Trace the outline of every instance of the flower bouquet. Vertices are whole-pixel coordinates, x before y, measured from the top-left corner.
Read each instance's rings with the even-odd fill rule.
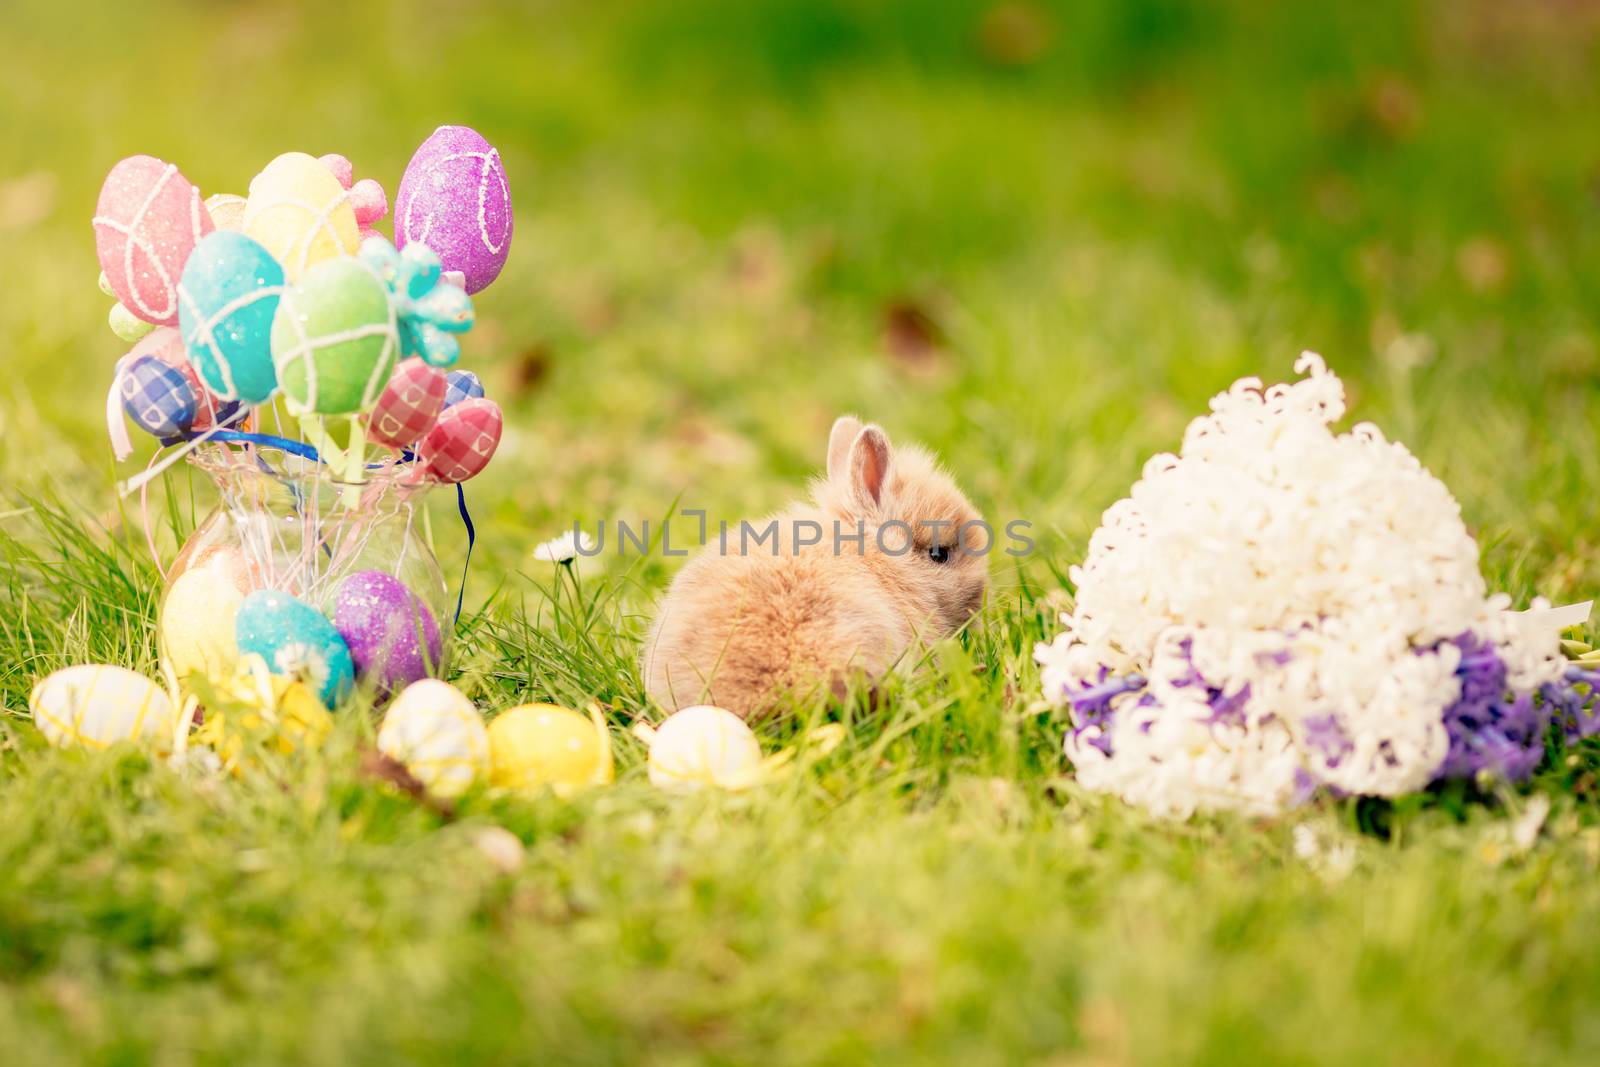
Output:
[[[1343,386],[1318,355],[1306,353],[1296,365],[1302,380],[1265,389],[1256,378],[1239,381],[1188,427],[1180,454],[1153,456],[1128,496],[1108,509],[1083,562],[1069,572],[1077,594],[1059,635],[1037,649],[1045,698],[1070,710],[1064,747],[1081,783],[1171,817],[1220,808],[1267,815],[1289,809],[1320,790],[1393,798],[1453,778],[1526,779],[1545,757],[1548,741],[1588,736],[1600,729],[1591,700],[1599,675],[1562,657],[1560,630],[1587,617],[1587,609],[1512,613],[1508,597],[1488,594],[1478,567],[1478,550],[1449,491],[1404,447],[1365,422],[1342,434],[1331,428],[1345,413]]]

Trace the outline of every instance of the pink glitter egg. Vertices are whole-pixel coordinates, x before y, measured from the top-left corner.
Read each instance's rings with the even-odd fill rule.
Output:
[[[177,325],[179,310],[176,288],[185,262],[197,241],[215,228],[198,190],[175,167],[151,156],[139,155],[122,160],[113,167],[101,189],[93,221],[98,259],[114,295],[131,314],[146,322],[168,326]]]
[[[419,455],[428,477],[447,483],[459,483],[474,477],[486,467],[497,449],[503,429],[503,420],[499,406],[489,399],[479,398],[464,401],[444,410],[419,447]]]
[[[443,407],[448,383],[445,374],[417,357],[402,361],[396,368],[368,418],[368,432],[370,439],[381,445],[398,449],[405,448],[420,440],[434,425]]]
[[[398,578],[377,569],[353,573],[338,586],[333,613],[333,625],[349,648],[358,678],[374,683],[381,693],[394,692],[438,670],[442,657],[442,642],[439,627],[430,610]]]
[[[414,241],[425,243],[439,256],[445,271],[461,271],[468,294],[479,292],[493,282],[507,261],[513,230],[513,212],[506,175],[499,152],[474,130],[464,126],[441,126],[416,150],[402,177],[396,200],[395,243],[397,250]]]

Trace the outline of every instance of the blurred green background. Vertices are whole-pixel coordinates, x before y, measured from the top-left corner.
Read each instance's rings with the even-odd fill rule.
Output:
[[[1600,6],[1588,2],[1202,3],[1183,0],[571,3],[86,3],[6,0],[0,8],[0,525],[0,1009],[0,1043],[26,1062],[602,1062],[1321,1063],[1595,1062],[1600,767],[1591,751],[1540,780],[1556,804],[1538,848],[1514,844],[1501,806],[1423,803],[1384,813],[1384,839],[1352,801],[1303,814],[1327,846],[1301,850],[1295,827],[1219,819],[1170,828],[1077,792],[1060,764],[1060,721],[1036,706],[1031,644],[1051,630],[1056,580],[1152,452],[1173,448],[1208,398],[1245,374],[1281,381],[1302,348],[1320,350],[1347,381],[1355,414],[1407,443],[1458,495],[1496,590],[1573,600],[1596,591],[1600,468]],[[136,755],[45,752],[20,709],[35,676],[86,657],[151,669],[155,579],[133,509],[117,503],[101,409],[119,344],[106,327],[89,219],[105,171],[134,152],[174,161],[206,192],[237,192],[280,151],[341,152],[393,194],[410,152],[439,123],[472,124],[502,150],[518,214],[509,267],[482,295],[463,359],[508,411],[502,453],[469,491],[482,536],[467,603],[496,605],[464,645],[464,686],[488,708],[526,699],[601,697],[620,720],[642,709],[631,657],[673,561],[585,563],[592,615],[550,619],[549,570],[527,551],[575,520],[659,518],[676,502],[731,521],[779,506],[818,468],[833,416],[852,410],[938,450],[990,519],[1032,521],[1041,551],[1018,569],[997,563],[990,607],[824,769],[752,798],[668,804],[646,787],[625,737],[617,788],[570,803],[475,795],[455,827],[355,772],[361,719],[321,758],[209,789]],[[527,865],[499,872],[467,835],[489,821],[512,828],[529,851]],[[442,498],[436,516],[449,573],[464,546]],[[173,499],[203,508],[207,491],[179,470]]]
[[[106,508],[111,477],[98,396],[122,347],[104,327],[89,221],[99,183],[114,160],[141,151],[175,162],[205,191],[239,191],[279,151],[343,152],[393,193],[410,150],[439,122],[478,126],[505,154],[519,216],[514,250],[503,278],[483,296],[465,357],[511,414],[507,449],[473,495],[495,512],[489,546],[502,565],[514,559],[513,540],[607,515],[659,516],[678,495],[729,518],[777,505],[816,464],[831,417],[855,410],[939,448],[987,509],[1080,539],[1153,449],[1168,448],[1207,397],[1244,373],[1283,378],[1300,348],[1317,348],[1352,382],[1357,411],[1405,439],[1461,493],[1473,523],[1514,525],[1521,535],[1592,526],[1593,378],[1600,365],[1600,156],[1592,124],[1600,88],[1596,7],[1585,3],[1193,4],[1172,0],[1075,4],[999,3],[174,3],[81,5],[12,0],[0,15],[11,58],[0,71],[0,229],[6,244],[0,335],[11,374],[0,399],[5,481],[57,487]],[[1519,462],[1562,441],[1534,486]]]

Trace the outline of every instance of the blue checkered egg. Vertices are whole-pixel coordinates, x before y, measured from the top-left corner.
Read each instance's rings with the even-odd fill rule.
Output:
[[[178,289],[180,327],[189,358],[210,390],[223,399],[258,404],[268,400],[279,386],[271,349],[271,330],[285,282],[284,269],[265,247],[240,231],[218,230],[201,239],[187,260]]]
[[[335,707],[350,691],[354,682],[353,662],[348,646],[328,618],[314,606],[290,594],[274,590],[256,590],[245,597],[235,615],[235,635],[240,655],[259,654],[272,673],[304,681],[328,707]]]
[[[191,382],[183,373],[149,353],[134,359],[125,366],[119,384],[123,409],[130,419],[144,431],[158,438],[165,439],[187,433],[196,421],[200,401]]]
[[[447,384],[444,407],[448,408],[466,400],[485,397],[485,389],[477,375],[470,371],[452,370],[447,373]]]

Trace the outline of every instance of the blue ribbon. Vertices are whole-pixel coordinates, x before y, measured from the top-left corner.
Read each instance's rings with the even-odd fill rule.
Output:
[[[309,461],[321,463],[320,454],[315,447],[307,443],[274,435],[228,430],[217,430],[210,433],[209,440],[225,443],[251,444],[273,448]],[[457,624],[463,611],[465,588],[476,538],[476,531],[468,508],[463,484],[458,482],[456,486],[458,497],[458,510],[466,531],[467,545],[455,616]],[[192,434],[163,440],[162,446],[181,444],[199,435]],[[418,457],[409,450],[402,450],[401,459],[409,463]],[[369,464],[367,469],[376,469],[384,464]]]
[[[463,568],[463,572],[458,594],[458,601],[456,611],[456,620],[458,624],[462,611],[466,581],[476,535],[475,528],[468,510],[464,489],[464,483],[456,482],[458,494],[458,509],[465,528],[468,540]]]

